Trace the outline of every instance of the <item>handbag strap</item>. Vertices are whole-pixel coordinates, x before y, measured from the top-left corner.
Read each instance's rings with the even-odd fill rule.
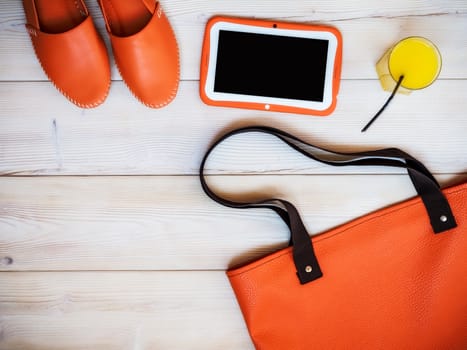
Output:
[[[222,136],[210,146],[202,160],[199,170],[201,185],[205,193],[216,202],[228,207],[244,209],[249,208],[267,208],[273,210],[280,216],[290,229],[291,235],[290,243],[293,247],[293,257],[299,279],[302,284],[310,282],[322,276],[322,272],[315,255],[312,243],[296,208],[289,202],[282,199],[274,198],[251,202],[238,202],[229,200],[219,196],[211,190],[206,181],[204,174],[205,165],[209,156],[216,147],[225,140],[235,135],[253,132],[269,134],[278,138],[300,153],[316,161],[333,166],[387,166],[407,169],[410,178],[417,192],[421,197],[429,217],[434,233],[440,233],[457,226],[456,222],[449,204],[436,180],[424,165],[412,156],[396,148],[389,148],[363,152],[351,153],[334,152],[311,144],[281,130],[264,126],[254,126],[234,130]]]

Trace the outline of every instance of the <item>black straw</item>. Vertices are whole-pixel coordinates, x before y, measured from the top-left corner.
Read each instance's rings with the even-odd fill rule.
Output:
[[[401,75],[391,95],[386,102],[376,114],[365,126],[361,131],[361,132],[365,132],[377,118],[384,110],[393,98],[401,84],[402,81],[404,77],[405,76]]]

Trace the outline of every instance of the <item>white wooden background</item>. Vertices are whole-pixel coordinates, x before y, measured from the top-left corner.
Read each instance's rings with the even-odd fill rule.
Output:
[[[386,1],[361,0],[265,1],[237,0],[164,0],[162,4],[171,21],[180,44],[182,80],[177,98],[165,109],[155,110],[140,105],[127,90],[114,66],[110,95],[103,105],[93,110],[80,110],[60,95],[46,79],[34,55],[24,25],[24,16],[20,0],[0,0],[0,350],[42,349],[254,349],[224,271],[231,266],[259,257],[286,245],[289,236],[286,227],[273,213],[263,209],[244,211],[221,207],[203,195],[196,175],[201,156],[216,136],[235,127],[256,124],[275,126],[322,145],[346,152],[395,145],[420,158],[445,186],[467,179],[467,6],[466,0]],[[217,14],[243,16],[333,25],[342,32],[344,43],[342,83],[336,112],[325,118],[203,106],[198,96],[199,56],[206,19]],[[335,169],[310,162],[269,136],[252,135],[237,137],[223,145],[208,164],[211,184],[226,193],[282,196],[297,204],[312,235],[394,202],[415,195],[408,178],[399,171],[377,168]],[[375,62],[391,44],[408,35],[423,35],[437,44],[443,56],[443,66],[439,81],[430,87],[407,96],[397,96],[379,120],[364,135],[359,131],[388,96],[379,86],[374,68]],[[97,26],[108,42],[96,1],[87,1]]]

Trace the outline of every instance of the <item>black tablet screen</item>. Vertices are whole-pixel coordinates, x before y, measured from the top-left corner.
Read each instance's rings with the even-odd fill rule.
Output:
[[[280,36],[220,30],[219,37],[214,88],[214,92],[229,93],[322,102],[323,98],[328,45],[327,40]]]

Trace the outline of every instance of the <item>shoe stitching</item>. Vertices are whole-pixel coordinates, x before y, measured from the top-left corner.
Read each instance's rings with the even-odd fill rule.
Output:
[[[77,10],[82,14],[82,10],[78,3],[78,0],[74,0],[74,4]]]
[[[90,14],[89,13],[87,9],[85,4],[83,4],[82,0],[74,0],[74,2],[75,6],[81,15],[82,17],[86,17]]]
[[[173,91],[172,90],[172,95],[163,103],[161,107],[168,104],[169,103],[174,99],[177,93],[180,81],[180,52],[178,42],[173,29],[172,26],[168,20],[168,18],[164,11],[164,16],[167,21],[169,22],[170,32],[173,39],[175,43],[177,52],[177,72],[178,80],[176,85]],[[159,1],[158,1],[160,9],[162,10],[162,7]]]
[[[104,19],[107,20],[108,24],[109,31],[115,31],[114,27],[118,27],[117,32],[121,30],[120,26],[114,23],[119,23],[118,19],[116,22],[112,22],[112,17],[118,17],[118,14],[111,0],[105,0],[101,3],[103,4],[102,9],[102,11],[104,15]],[[108,11],[109,15],[106,16],[105,13],[106,10],[103,8],[105,8],[104,1],[108,4],[107,11]],[[111,13],[113,14],[111,16],[110,13]]]
[[[154,104],[148,103],[142,100],[129,85],[123,77],[119,66],[117,62],[115,61],[118,70],[121,76],[123,81],[127,87],[136,99],[146,106],[152,108],[159,108],[163,107],[167,105],[174,100],[177,94],[178,89],[180,80],[180,53],[178,43],[173,29],[171,25],[169,25],[171,35],[176,44],[177,52],[177,74],[178,80],[175,86],[172,90],[170,95],[166,100],[159,104]],[[164,12],[167,22],[168,21],[167,17]],[[161,6],[160,4],[159,2],[159,6]]]
[[[108,86],[107,87],[106,94],[99,100],[91,104],[87,104],[81,103],[76,100],[70,96],[56,84],[54,80],[50,77],[41,60],[40,56],[39,56],[36,48],[36,44],[33,39],[31,36],[31,40],[33,45],[33,47],[34,51],[42,69],[50,81],[58,91],[70,101],[79,107],[84,108],[93,108],[98,106],[104,102],[107,97],[109,93],[111,81],[109,80]],[[32,37],[33,34],[29,33]]]
[[[163,102],[159,104],[153,104],[143,101],[141,97],[131,88],[127,82],[123,77],[122,73],[118,64],[116,62],[116,66],[118,71],[122,78],[122,80],[128,89],[135,98],[141,103],[146,106],[150,108],[160,108],[165,106],[169,104],[175,97],[177,93],[179,85],[179,81],[178,80],[176,86],[172,89],[171,93],[167,99]],[[177,71],[178,77],[179,75],[179,71]]]

